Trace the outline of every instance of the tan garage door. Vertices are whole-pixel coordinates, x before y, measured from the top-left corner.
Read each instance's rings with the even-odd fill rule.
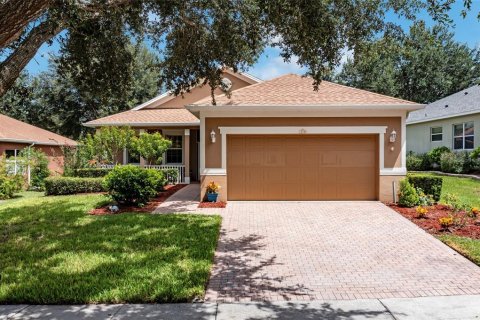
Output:
[[[378,171],[377,140],[376,136],[370,135],[337,135],[333,136],[321,135],[297,135],[293,136],[283,135],[265,135],[253,136],[229,135],[227,141],[227,168],[228,200],[377,200]]]

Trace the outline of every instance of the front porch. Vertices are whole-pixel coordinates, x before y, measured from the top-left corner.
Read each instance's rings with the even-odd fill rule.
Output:
[[[161,170],[166,169],[173,169],[177,171],[177,183],[184,184],[188,184],[199,181],[199,128],[148,128],[146,129],[138,129],[136,133],[140,134],[146,132],[152,133],[157,131],[164,137],[172,141],[171,147],[167,150],[162,158],[162,162],[158,164],[149,164],[142,158],[135,157],[129,154],[128,150],[124,149],[121,163],[139,166],[144,168],[148,168]],[[110,167],[109,165],[104,167]]]

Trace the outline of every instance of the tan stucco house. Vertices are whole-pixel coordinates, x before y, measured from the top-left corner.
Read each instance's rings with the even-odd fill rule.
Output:
[[[374,200],[391,201],[398,182],[406,173],[406,149],[405,120],[409,111],[421,109],[423,105],[332,83],[323,80],[318,91],[314,91],[311,78],[289,74],[267,81],[262,81],[246,74],[224,73],[231,83],[231,98],[219,90],[216,93],[216,105],[212,105],[208,87],[195,88],[183,97],[164,94],[128,111],[89,122],[84,125],[96,128],[111,125],[127,125],[139,130],[157,130],[173,141],[173,148],[168,151],[161,166],[178,167],[184,183],[200,182],[202,198],[205,193],[205,187],[211,180],[221,184],[220,200]],[[124,163],[139,162],[136,158],[130,161],[127,150],[124,154]]]

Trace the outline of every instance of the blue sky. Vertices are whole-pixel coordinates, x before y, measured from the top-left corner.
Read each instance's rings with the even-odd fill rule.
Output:
[[[450,17],[454,20],[454,25],[451,29],[454,34],[457,41],[468,44],[472,48],[480,46],[480,22],[476,16],[480,9],[480,0],[473,0],[472,10],[465,19],[460,16],[463,1],[456,1],[452,8]],[[295,56],[289,63],[285,63],[279,55],[279,50],[275,48],[266,48],[264,52],[261,56],[258,61],[248,72],[257,77],[266,80],[287,73],[297,73],[302,74],[305,70],[296,64]],[[58,52],[58,44],[55,43],[51,46],[44,44],[35,57],[27,66],[27,70],[32,74],[36,74],[48,68],[48,57],[53,53]],[[387,18],[397,21],[406,29],[410,25],[410,21],[402,21],[393,16]],[[426,20],[428,25],[434,24],[425,13],[422,18]],[[346,60],[349,54],[347,51],[342,60]]]

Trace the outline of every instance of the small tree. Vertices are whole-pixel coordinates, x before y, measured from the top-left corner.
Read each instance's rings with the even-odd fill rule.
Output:
[[[30,187],[38,189],[44,189],[44,181],[50,174],[48,167],[49,161],[45,153],[33,147],[28,147],[23,149],[20,153],[20,157],[25,159],[26,164],[30,166]]]
[[[80,142],[79,151],[79,155],[82,159],[86,157],[91,161],[99,163],[105,163],[118,164],[119,157],[124,149],[130,146],[131,141],[135,134],[135,131],[128,127],[103,127],[96,132],[93,136],[89,134]]]
[[[413,207],[419,204],[419,197],[415,189],[409,182],[407,179],[403,179],[405,180],[400,181],[400,191],[399,204],[402,206],[409,207]]]
[[[145,159],[149,165],[154,164],[161,162],[163,155],[167,149],[171,146],[171,141],[164,138],[160,133],[157,132],[152,134],[148,133],[141,133],[139,136],[132,139],[131,148],[132,152],[137,155]]]

